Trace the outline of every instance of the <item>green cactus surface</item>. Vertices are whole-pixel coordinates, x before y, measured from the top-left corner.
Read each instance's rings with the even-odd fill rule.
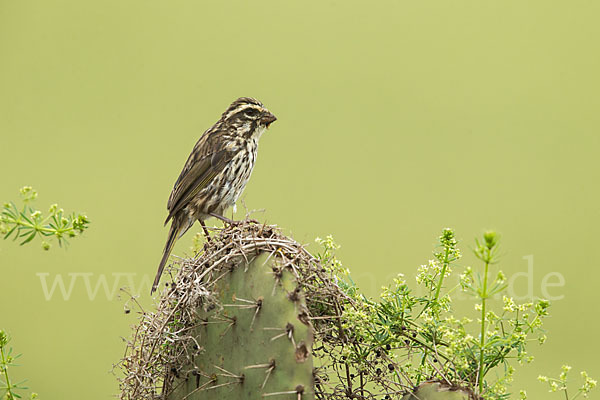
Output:
[[[263,253],[248,262],[243,259],[221,278],[215,286],[213,293],[216,299],[214,306],[202,307],[197,327],[193,333],[200,347],[193,359],[194,365],[186,369],[184,373],[172,378],[174,391],[168,396],[169,400],[228,399],[254,399],[266,397],[276,399],[314,399],[313,378],[313,367],[311,351],[313,333],[307,316],[304,295],[297,287],[292,273],[278,265],[277,257]]]
[[[473,398],[466,390],[454,388],[435,382],[426,382],[428,383],[421,384],[415,391],[404,396],[401,400],[469,400]]]

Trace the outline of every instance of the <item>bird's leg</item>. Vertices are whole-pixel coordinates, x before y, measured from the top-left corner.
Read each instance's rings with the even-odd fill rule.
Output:
[[[209,232],[204,222],[204,221],[201,220],[199,221],[201,225],[206,238],[207,242],[210,242],[211,239],[210,238]]]

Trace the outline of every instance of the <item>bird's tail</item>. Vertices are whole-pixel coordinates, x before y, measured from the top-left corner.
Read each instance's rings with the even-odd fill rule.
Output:
[[[182,225],[177,219],[173,219],[169,232],[168,237],[158,269],[151,291],[151,295],[157,288],[166,263],[169,257],[173,247],[177,239],[181,236],[182,232]]]

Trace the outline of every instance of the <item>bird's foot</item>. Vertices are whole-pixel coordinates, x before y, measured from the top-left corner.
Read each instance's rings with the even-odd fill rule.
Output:
[[[229,225],[234,226],[239,225],[243,222],[241,221],[236,221],[215,213],[210,213],[210,215],[220,220]]]
[[[247,222],[256,224],[260,224],[260,222],[254,219],[247,218],[244,220],[236,221],[215,213],[208,214],[218,219],[231,226],[237,226],[242,225]]]

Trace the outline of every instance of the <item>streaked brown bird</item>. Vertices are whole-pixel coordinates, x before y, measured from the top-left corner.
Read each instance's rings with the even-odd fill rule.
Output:
[[[256,159],[259,139],[264,131],[276,120],[275,116],[265,108],[263,104],[254,98],[243,97],[234,101],[215,124],[202,135],[194,147],[185,164],[183,169],[175,183],[167,204],[168,214],[165,225],[172,220],[168,237],[153,285],[151,293],[156,290],[165,265],[176,241],[198,220],[201,224],[205,234],[208,238],[208,232],[203,221],[213,216],[230,224],[234,222],[223,216],[224,211],[231,206],[235,207],[235,203],[243,191],[251,175]]]

